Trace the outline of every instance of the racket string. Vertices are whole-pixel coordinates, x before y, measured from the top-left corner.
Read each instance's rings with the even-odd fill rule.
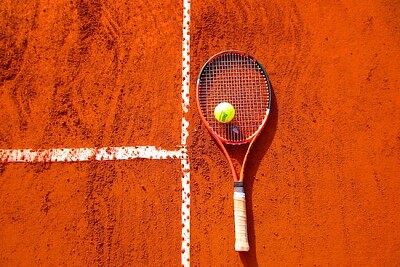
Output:
[[[262,68],[257,62],[249,58],[239,54],[225,54],[215,59],[206,66],[203,71],[199,80],[199,102],[204,116],[212,129],[222,138],[234,142],[239,142],[249,138],[255,133],[262,124],[267,112],[269,105],[269,99],[268,80]],[[231,123],[227,124],[223,124],[216,121],[214,117],[214,107],[222,102],[229,102],[235,107],[235,117]]]

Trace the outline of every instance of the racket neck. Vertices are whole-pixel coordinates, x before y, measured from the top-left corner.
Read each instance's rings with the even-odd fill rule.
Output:
[[[252,147],[257,136],[255,136],[251,141],[248,147],[244,158],[243,161],[240,173],[239,180],[239,181],[243,181],[244,179],[244,173],[246,165],[248,158],[249,153],[250,155],[250,151]]]
[[[239,178],[237,174],[233,163],[229,154],[224,145],[218,136],[217,136],[211,131],[210,131],[211,133],[214,137],[219,146],[228,162],[230,168],[233,176],[234,182],[239,182]]]

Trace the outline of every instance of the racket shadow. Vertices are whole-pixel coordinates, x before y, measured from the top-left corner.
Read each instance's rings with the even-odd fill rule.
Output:
[[[254,180],[263,158],[267,152],[274,138],[278,121],[278,107],[273,88],[271,85],[272,98],[271,109],[267,123],[257,139],[256,139],[251,151],[249,157],[244,173],[245,176],[244,183],[246,194],[246,200],[248,235],[250,248],[250,252],[240,252],[240,257],[244,266],[258,266],[257,258],[256,235],[254,227],[253,203],[252,199]],[[227,146],[227,149],[231,155],[235,168],[239,163],[237,162],[243,162],[247,150],[247,146]]]

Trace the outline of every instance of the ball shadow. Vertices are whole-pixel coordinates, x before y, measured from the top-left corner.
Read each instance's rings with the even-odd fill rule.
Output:
[[[259,136],[255,141],[249,155],[244,172],[245,177],[244,182],[246,197],[247,220],[248,226],[248,235],[250,248],[250,252],[240,252],[240,257],[244,266],[258,266],[257,258],[256,235],[254,228],[254,224],[253,205],[252,198],[254,181],[255,177],[263,158],[267,152],[272,142],[275,135],[278,118],[278,107],[273,88],[271,85],[272,98],[270,114],[267,123]],[[248,146],[227,146],[227,149],[233,160],[236,166],[238,162],[242,162],[245,156]]]

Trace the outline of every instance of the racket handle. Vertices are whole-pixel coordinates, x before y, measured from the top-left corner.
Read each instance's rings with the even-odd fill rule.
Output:
[[[234,211],[235,233],[235,251],[249,251],[249,247],[247,229],[246,203],[243,182],[234,182]]]

